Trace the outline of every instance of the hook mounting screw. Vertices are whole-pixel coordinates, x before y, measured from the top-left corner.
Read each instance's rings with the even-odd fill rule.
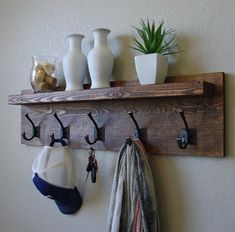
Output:
[[[25,116],[31,124],[32,126],[33,131],[33,135],[29,138],[26,137],[26,133],[24,132],[22,135],[23,138],[28,141],[32,140],[35,136],[36,137],[40,138],[40,126],[35,126],[33,122],[29,116],[27,112],[25,115]]]
[[[181,117],[184,123],[185,127],[186,128],[182,128],[180,134],[177,138],[177,143],[180,149],[186,149],[189,144],[192,145],[196,145],[197,143],[197,129],[193,128],[189,128],[185,117],[184,110],[182,108],[178,108],[177,110]]]
[[[94,140],[92,141],[90,141],[89,135],[87,135],[84,137],[86,142],[90,145],[92,145],[96,143],[98,141],[104,141],[105,137],[105,131],[104,127],[101,127],[99,128],[90,111],[88,114],[87,114],[90,119],[93,123],[95,127],[94,130]]]

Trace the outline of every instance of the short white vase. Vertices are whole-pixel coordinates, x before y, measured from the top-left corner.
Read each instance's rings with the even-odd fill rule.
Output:
[[[84,37],[84,35],[78,34],[72,34],[67,37],[68,41],[68,51],[66,55],[64,56],[63,61],[63,70],[66,83],[66,89],[64,90],[78,90],[83,89],[83,85],[87,70],[87,62],[86,58],[82,52],[81,51],[81,46],[82,40]]]
[[[91,79],[91,87],[92,89],[97,88],[103,88],[110,87],[110,81],[112,73],[113,67],[113,61],[114,59],[112,54],[107,45],[107,37],[110,32],[110,30],[102,28],[98,28],[93,30],[94,42],[94,48],[89,52],[88,57],[88,67]]]
[[[153,53],[155,54],[149,54],[136,56],[135,59],[135,64],[137,75],[141,85],[150,84],[155,84],[164,83],[167,75],[168,65],[168,61],[167,57],[157,53]]]

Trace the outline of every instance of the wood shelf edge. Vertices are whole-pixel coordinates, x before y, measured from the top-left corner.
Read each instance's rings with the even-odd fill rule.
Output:
[[[168,83],[153,85],[135,85],[120,87],[115,87],[99,89],[88,89],[77,91],[61,91],[38,93],[29,93],[24,90],[22,94],[12,95],[8,95],[8,104],[11,105],[41,104],[52,103],[70,102],[107,100],[136,99],[150,98],[163,97],[175,97],[198,96],[211,96],[213,93],[213,84],[205,81],[201,81],[193,80],[194,81],[184,82]]]

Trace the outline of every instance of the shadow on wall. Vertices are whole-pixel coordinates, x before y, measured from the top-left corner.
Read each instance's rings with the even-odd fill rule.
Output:
[[[235,153],[234,138],[234,132],[233,134],[234,123],[233,121],[235,117],[234,95],[235,91],[234,87],[235,85],[235,74],[229,74],[225,73],[225,156],[231,158],[232,156],[233,158]]]
[[[108,46],[112,53],[114,57],[114,62],[113,71],[112,75],[111,80],[115,81],[116,80],[128,80],[137,79],[135,69],[133,50],[130,48],[131,42],[132,44],[132,39],[130,36],[124,35],[119,35],[121,36],[111,37],[113,38],[108,38]],[[87,40],[84,44],[83,42],[82,50],[85,56],[88,57],[88,53],[91,51],[94,46],[94,41],[92,40]],[[90,77],[89,72],[87,72],[87,76],[85,82],[86,83],[90,83]]]
[[[182,34],[177,34],[177,41],[182,51],[181,53],[175,55],[171,55],[167,56],[169,62],[168,71],[168,75],[188,74],[208,72],[206,65],[203,59],[207,59],[207,56],[204,58],[203,54],[199,47],[201,42],[199,37],[186,35]],[[135,55],[138,55],[142,54],[130,48],[133,43],[133,37],[126,35],[120,35],[108,39],[108,46],[112,52],[114,56],[114,64],[112,76],[111,80],[132,80],[137,79],[137,75],[135,69]],[[93,48],[94,44],[93,40],[88,40],[83,45],[82,50],[87,57],[89,52]],[[90,83],[90,79],[88,69],[85,83]]]
[[[207,68],[203,59],[203,55],[199,49],[200,43],[200,38],[193,36],[186,35],[182,34],[177,34],[177,38],[180,48],[182,51],[181,53],[174,55],[169,55],[168,58],[169,64],[168,71],[168,75],[173,75],[190,73],[207,72]],[[133,37],[125,35],[115,36],[109,43],[109,46],[112,51],[114,55],[114,61],[113,76],[112,80],[132,80],[137,78],[134,59],[135,55],[140,55],[140,53],[130,48],[133,42]]]
[[[177,42],[179,45],[179,49],[183,51],[182,52],[178,54],[168,56],[169,65],[168,70],[168,75],[189,74],[197,73],[202,72],[206,72],[206,67],[203,66],[203,56],[202,52],[199,47],[201,43],[200,38],[199,39],[196,34],[195,36],[186,35],[182,33],[181,34],[177,34]]]
[[[91,183],[91,176],[89,172],[88,178],[86,183],[87,172],[86,170],[88,162],[88,156],[89,154],[87,149],[74,149],[74,160],[76,164],[76,170],[78,179],[76,185],[79,190],[82,197],[83,201],[82,209],[86,209],[90,207],[101,210],[98,213],[107,213],[109,205],[111,190],[113,182],[113,178],[116,164],[116,161],[118,156],[116,152],[111,152],[100,150],[96,150],[96,157],[98,165],[98,169],[96,183]]]
[[[130,47],[132,42],[132,38],[129,36],[124,35],[120,35],[113,38],[111,42],[110,47],[114,55],[115,60],[114,58],[113,76],[112,80],[132,80],[138,78],[136,77],[134,59],[133,51]]]
[[[159,215],[160,219],[161,231],[164,232],[171,232],[173,231],[188,232],[186,227],[185,229],[185,222],[187,221],[187,217],[184,206],[185,204],[183,189],[181,186],[180,178],[178,178],[177,171],[174,165],[174,161],[170,159],[166,159],[164,158],[160,161],[157,157],[151,156],[151,163],[150,161],[151,169],[153,174],[156,194],[158,206]]]

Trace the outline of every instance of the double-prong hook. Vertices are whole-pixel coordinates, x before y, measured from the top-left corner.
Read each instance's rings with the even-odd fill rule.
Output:
[[[88,134],[84,137],[86,142],[90,145],[92,145],[96,143],[98,141],[104,141],[105,136],[104,134],[105,132],[104,127],[101,127],[99,128],[91,113],[90,111],[88,114],[87,114],[90,119],[93,123],[95,127],[94,130],[94,140],[92,141],[91,142]]]
[[[66,141],[65,143],[64,139],[69,139],[69,127],[64,127],[63,123],[62,123],[57,114],[58,113],[54,113],[53,115],[59,123],[61,127],[61,137],[59,139],[55,138],[54,134],[55,133],[51,134],[51,139],[50,146],[53,146],[54,144],[55,143],[59,143],[57,142],[61,143],[62,146],[66,146]]]
[[[55,113],[53,114],[56,119],[59,123],[61,127],[61,139],[69,139],[69,127],[64,127],[63,123],[62,123],[57,114],[58,113]]]
[[[195,129],[189,128],[184,114],[184,110],[182,108],[178,108],[177,110],[181,117],[184,123],[185,127],[186,128],[182,128],[180,134],[177,138],[177,143],[179,147],[179,148],[184,149],[190,144],[192,145],[196,145],[197,141],[197,130]]]
[[[40,128],[39,126],[35,126],[33,122],[29,116],[27,112],[25,115],[25,117],[29,120],[30,124],[31,122],[32,128],[33,133],[31,137],[29,138],[26,137],[26,133],[24,132],[22,135],[23,138],[28,141],[32,140],[34,137],[38,137],[39,139],[40,135]]]
[[[128,113],[134,123],[136,128],[135,128],[133,136],[135,138],[137,138],[140,139],[143,143],[144,139],[144,129],[139,127],[139,126],[134,116],[133,111],[128,111]]]

